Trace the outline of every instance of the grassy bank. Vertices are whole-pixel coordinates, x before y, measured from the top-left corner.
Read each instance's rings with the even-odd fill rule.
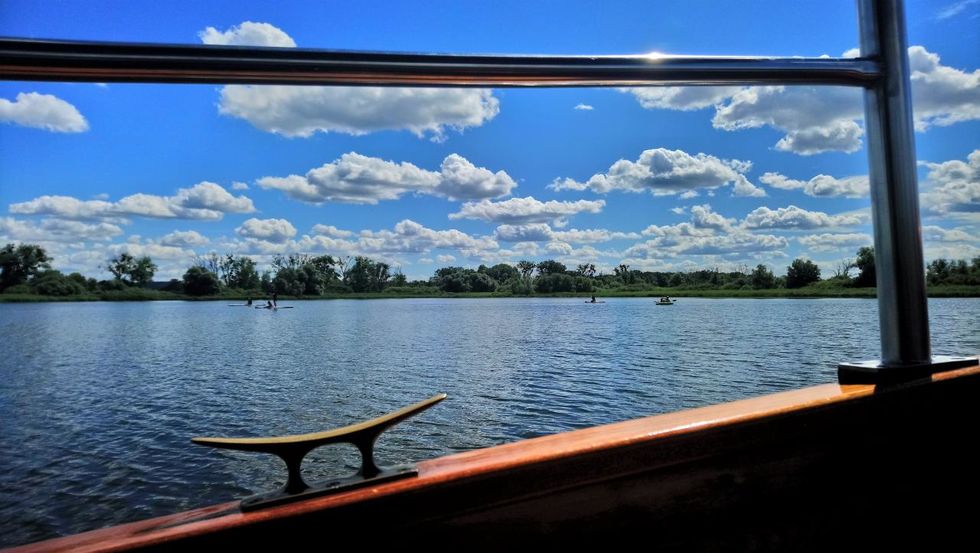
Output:
[[[597,290],[594,295],[598,297],[661,297],[752,298],[873,298],[877,294],[874,288],[827,287],[818,285],[795,289],[764,289],[758,290],[736,289],[686,289],[670,288],[636,289],[622,288]],[[140,289],[131,289],[70,296],[49,296],[30,294],[0,294],[0,303],[31,302],[99,301],[244,301],[249,297],[258,302],[263,302],[268,298],[257,294],[223,294],[214,296],[196,297],[169,292]],[[579,293],[516,295],[500,292],[447,293],[427,288],[410,288],[406,287],[377,293],[349,293],[318,296],[290,297],[280,295],[280,301],[334,299],[449,298],[547,297],[588,297],[592,294]],[[929,297],[980,297],[980,286],[947,285],[928,288]]]

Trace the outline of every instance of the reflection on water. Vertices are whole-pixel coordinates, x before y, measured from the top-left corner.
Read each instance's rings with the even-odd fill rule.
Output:
[[[835,380],[836,362],[876,358],[878,351],[876,302],[856,299],[724,300],[683,298],[674,306],[654,306],[655,300],[636,298],[591,305],[577,299],[419,299],[297,302],[294,309],[275,312],[231,307],[219,302],[0,304],[0,545],[12,545],[229,500],[280,485],[283,471],[276,458],[208,449],[189,443],[193,435],[272,435],[311,432],[375,416],[444,391],[450,399],[386,434],[379,443],[378,459],[391,465],[530,437]],[[980,349],[977,299],[930,299],[934,352],[973,355]],[[328,447],[313,453],[304,468],[313,480],[357,470],[355,451]]]

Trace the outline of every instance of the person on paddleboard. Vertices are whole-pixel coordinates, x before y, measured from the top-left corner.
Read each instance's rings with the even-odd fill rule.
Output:
[[[277,307],[277,301],[278,295],[276,291],[274,291],[272,295],[272,299],[271,303],[272,307]]]

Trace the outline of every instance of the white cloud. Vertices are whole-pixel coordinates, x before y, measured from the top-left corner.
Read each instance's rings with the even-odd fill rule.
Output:
[[[871,235],[863,233],[844,233],[840,234],[818,234],[799,237],[798,242],[810,250],[818,252],[824,252],[844,250],[855,250],[860,247],[873,245],[873,239]]]
[[[452,255],[445,254],[443,255],[438,255],[436,258],[436,262],[444,264],[453,262],[457,259]]]
[[[465,203],[458,212],[449,214],[449,219],[472,219],[516,225],[534,223],[551,223],[559,227],[566,226],[568,217],[581,213],[600,213],[605,205],[603,200],[591,201],[585,200],[573,201],[552,201],[541,202],[532,197],[524,198],[514,198],[498,202],[493,202],[486,200]]]
[[[555,240],[576,244],[587,244],[609,242],[607,241],[626,239],[637,239],[641,237],[639,233],[629,232],[612,231],[605,229],[570,229],[562,231],[555,231],[551,234]]]
[[[327,236],[333,238],[347,238],[353,235],[353,232],[345,230],[339,229],[337,227],[330,225],[317,224],[312,228],[312,232],[317,235]]]
[[[581,103],[577,104],[574,108],[575,110],[584,111],[590,111],[595,110],[593,106]]]
[[[207,245],[210,242],[208,238],[195,231],[174,231],[160,238],[158,242],[162,245],[167,246],[171,246],[184,248],[189,247],[195,247]]]
[[[748,214],[743,221],[743,227],[751,229],[765,228],[782,229],[807,229],[858,225],[863,223],[863,219],[859,216],[854,214],[832,215],[823,212],[806,210],[793,205],[773,210],[765,206],[757,208]]]
[[[937,19],[942,20],[951,18],[959,14],[971,5],[978,3],[980,0],[960,0],[945,7],[938,12],[936,16]]]
[[[0,98],[0,122],[16,124],[22,126],[41,129],[54,132],[75,133],[87,131],[89,127],[87,120],[73,105],[52,95],[31,92],[18,94],[13,102],[4,98]]]
[[[504,171],[493,173],[487,169],[474,166],[471,162],[457,154],[450,154],[443,161],[440,169],[440,180],[435,190],[438,195],[444,196],[452,200],[475,200],[501,197],[510,194],[511,190],[517,186],[516,182]]]
[[[461,156],[452,153],[444,159],[439,172],[424,170],[408,162],[396,163],[351,152],[332,162],[311,170],[305,176],[291,175],[284,177],[263,177],[256,182],[264,189],[278,189],[294,199],[314,203],[320,203],[328,201],[374,204],[383,200],[393,200],[408,192],[429,194],[448,198],[453,200],[494,198],[509,194],[516,185],[512,178],[503,171],[494,173],[484,168],[477,167]]]
[[[45,219],[37,223],[31,221],[21,220],[10,217],[0,217],[0,235],[3,241],[23,242],[27,241],[76,242],[88,240],[105,241],[124,233],[122,229],[116,225],[104,222],[91,224],[71,220]]]
[[[714,212],[709,204],[691,206],[692,221],[697,228],[707,228],[725,231],[732,231],[736,222],[734,218],[727,218],[716,212]]]
[[[247,213],[256,211],[252,201],[244,196],[233,196],[219,185],[206,181],[189,188],[182,188],[173,196],[159,196],[139,193],[125,197],[116,202],[97,200],[84,201],[70,196],[42,196],[26,202],[11,204],[9,208],[11,213],[30,215],[49,215],[61,218],[82,220],[103,219],[118,223],[121,217],[138,216],[153,218],[171,218],[217,220],[222,218],[224,213]]]
[[[715,112],[712,123],[715,128],[732,131],[769,126],[786,134],[775,145],[777,150],[809,155],[832,151],[854,152],[861,148],[863,131],[860,123],[863,119],[863,107],[860,90],[840,87],[787,86],[767,86],[763,87],[726,88],[672,87],[657,89],[630,89],[644,108],[652,109],[692,110],[714,106]],[[964,121],[980,119],[980,70],[968,72],[942,65],[939,56],[920,46],[911,46],[908,51],[910,62],[913,108],[916,129],[923,132],[932,126],[945,126]],[[858,50],[848,50],[843,57],[858,56]]]
[[[691,199],[699,196],[700,195],[697,191],[693,190],[689,190],[679,195],[679,199]]]
[[[501,225],[497,227],[494,237],[499,240],[507,242],[555,242],[577,244],[588,244],[599,243],[622,239],[637,239],[641,237],[639,233],[612,231],[605,229],[572,229],[560,231],[553,231],[549,225],[542,223],[534,223],[521,225]]]
[[[941,65],[939,56],[926,50],[921,46],[911,46],[909,50],[909,56],[912,88],[913,108],[916,130],[923,131],[932,126],[947,126],[960,122],[980,119],[980,69],[969,73],[953,68]]]
[[[358,136],[384,130],[407,130],[419,137],[430,136],[436,141],[444,141],[447,130],[461,131],[468,127],[481,126],[499,113],[499,103],[490,90],[439,88],[325,87],[228,85],[222,89],[218,108],[221,114],[245,120],[260,130],[290,137],[309,137],[318,132],[333,132]]]
[[[788,242],[785,238],[771,235],[759,235],[742,231],[741,232],[718,235],[707,235],[695,236],[667,231],[665,235],[630,247],[625,252],[625,257],[660,258],[667,256],[686,255],[720,255],[747,254],[780,250],[788,247]],[[666,226],[660,229],[666,231]]]
[[[284,219],[262,219],[252,218],[245,221],[240,227],[236,228],[236,234],[244,238],[259,240],[275,243],[284,243],[296,235],[297,232],[294,226],[288,221]]]
[[[759,178],[761,182],[775,188],[787,190],[801,190],[807,195],[815,197],[837,197],[860,198],[869,196],[870,191],[868,176],[856,176],[837,178],[827,175],[820,174],[806,181],[795,180],[774,172],[767,172]]]
[[[549,225],[542,223],[532,223],[534,224],[513,225],[507,224],[498,226],[495,231],[494,235],[496,239],[506,242],[543,242],[552,240],[553,236],[553,232]]]
[[[942,215],[950,213],[966,213],[973,214],[980,213],[980,148],[969,154],[966,162],[958,160],[952,160],[940,163],[922,162],[929,170],[926,181],[922,186],[921,201],[923,210],[927,213],[935,215]]]
[[[248,190],[250,186],[246,183],[237,181],[232,183],[232,189],[238,191],[244,190]]]
[[[760,190],[747,181],[743,174],[751,168],[751,163],[737,160],[724,160],[702,153],[691,155],[681,150],[658,148],[643,151],[635,162],[621,159],[613,164],[606,173],[595,174],[586,182],[582,183],[569,179],[557,179],[548,187],[555,190],[589,190],[602,194],[615,190],[637,193],[647,191],[654,195],[671,195],[693,191],[702,188],[715,188],[732,183],[736,184],[734,195],[759,195]]]
[[[275,47],[296,47],[296,44],[290,36],[271,24],[246,21],[237,26],[233,26],[225,32],[218,31],[215,27],[208,27],[197,34],[204,44],[215,45],[229,45]]]
[[[270,85],[227,85],[221,91],[218,110],[221,114],[246,120],[258,129],[290,137],[309,137],[317,132],[359,135],[386,130],[408,130],[420,138],[428,134],[436,141],[443,141],[447,130],[461,131],[469,127],[479,126],[495,117],[499,111],[499,101],[490,90],[456,88],[345,87],[341,86],[325,87]],[[267,23],[246,22],[223,33],[211,27],[198,34],[205,44],[225,44],[294,47],[296,42],[283,31]]]
[[[370,253],[424,253],[434,249],[456,249],[468,256],[491,250],[497,250],[500,246],[490,237],[474,237],[456,229],[442,230],[433,230],[411,220],[406,219],[395,225],[392,231],[387,230],[373,231],[361,231],[357,246],[363,251]]]
[[[854,152],[860,148],[863,131],[854,120],[864,117],[860,90],[840,87],[785,86],[745,87],[736,93],[724,104],[718,105],[712,123],[715,128],[731,131],[769,126],[785,132],[786,136],[777,143],[776,149],[806,155],[830,151]]]
[[[739,91],[742,87],[713,87],[698,86],[694,87],[643,87],[618,89],[622,92],[627,92],[633,94],[639,102],[641,106],[647,109],[668,109],[686,111],[691,111],[717,105]]]
[[[923,240],[929,242],[980,242],[980,236],[973,235],[962,229],[947,229],[933,225],[923,226]]]
[[[686,207],[680,206],[679,207],[675,207],[670,209],[670,211],[677,215],[681,215],[685,213],[686,211]]]

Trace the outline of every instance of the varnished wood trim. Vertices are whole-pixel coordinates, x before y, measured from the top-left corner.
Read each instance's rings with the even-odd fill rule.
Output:
[[[24,553],[66,551],[89,552],[118,551],[167,543],[171,541],[329,510],[387,496],[416,491],[470,478],[489,477],[519,468],[639,445],[655,446],[657,442],[682,436],[696,438],[700,435],[710,436],[712,431],[746,423],[757,422],[816,409],[829,409],[890,391],[952,381],[958,378],[980,375],[980,365],[935,375],[931,378],[882,390],[870,385],[848,385],[828,384],[744,400],[622,422],[532,439],[443,457],[419,463],[419,477],[253,512],[241,513],[234,502],[32,544],[11,550]]]

